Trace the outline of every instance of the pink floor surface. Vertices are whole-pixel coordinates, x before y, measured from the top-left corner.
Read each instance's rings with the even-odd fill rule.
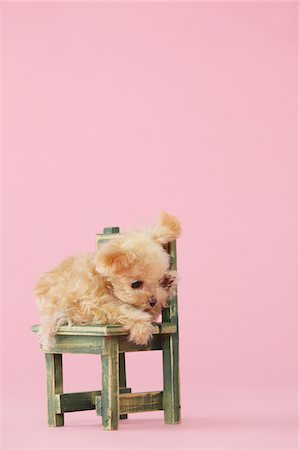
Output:
[[[10,408],[5,412],[4,449],[46,449],[97,448],[120,449],[134,448],[217,449],[280,449],[284,450],[297,449],[297,398],[295,392],[284,390],[255,390],[250,391],[235,389],[219,392],[199,389],[198,391],[183,391],[182,423],[178,425],[165,425],[163,421],[163,412],[144,413],[130,415],[129,420],[121,421],[119,430],[114,432],[103,431],[101,427],[101,418],[97,417],[94,411],[71,413],[65,416],[65,426],[61,428],[48,428],[46,420],[45,398],[39,397],[10,401]]]

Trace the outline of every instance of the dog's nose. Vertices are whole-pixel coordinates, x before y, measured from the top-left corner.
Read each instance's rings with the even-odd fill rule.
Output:
[[[155,297],[151,297],[149,300],[149,304],[152,308],[153,307],[156,305],[157,301],[157,299]]]

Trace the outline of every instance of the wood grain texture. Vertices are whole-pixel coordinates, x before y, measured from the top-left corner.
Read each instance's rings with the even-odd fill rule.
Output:
[[[90,391],[86,392],[80,392],[72,393],[56,394],[56,413],[62,413],[80,411],[87,410],[91,410],[95,409],[95,397],[101,395],[101,391]]]
[[[107,337],[105,340],[105,346],[103,354],[101,355],[102,367],[102,384],[101,405],[102,425],[104,430],[114,430],[118,429],[119,415],[119,360],[118,337]]]
[[[166,335],[162,337],[163,361],[164,395],[163,402],[165,423],[171,424],[180,423],[181,417],[180,392],[179,354],[179,337],[178,314],[177,291],[176,295],[171,299],[169,307],[163,313],[163,321],[168,322],[176,327],[177,332],[171,335]],[[173,270],[177,270],[176,241],[174,241],[168,244],[168,248],[171,258],[171,264],[170,268]]]
[[[163,410],[163,391],[156,391],[154,392],[133,393],[127,394],[120,394],[120,412],[121,414],[125,413],[129,414],[130,413],[134,413],[152,411]]]
[[[130,333],[121,325],[108,325],[78,325],[70,326],[64,325],[58,328],[56,335],[61,336],[118,336],[127,335]],[[153,325],[153,334],[169,334],[176,333],[176,325],[168,323],[157,323]],[[37,324],[31,327],[32,332],[39,332],[39,325]]]
[[[56,394],[55,397],[56,414],[96,409],[96,399],[101,397],[102,393],[101,389],[97,391],[93,391],[81,392],[70,393]],[[120,388],[119,392],[122,394],[125,393],[131,393],[131,388]]]
[[[179,371],[179,362],[178,339],[176,336],[166,336],[163,340],[163,367],[164,389],[164,399],[163,403],[164,409],[164,415],[165,423],[180,423],[180,394]]]
[[[128,340],[127,336],[120,336],[119,339],[119,350],[123,352],[136,352],[145,351],[158,350],[162,350],[161,340],[161,336],[159,335],[154,335],[147,345],[139,345],[132,342]]]
[[[47,395],[48,417],[48,422],[49,426],[59,427],[64,425],[64,415],[61,413],[56,413],[56,394],[61,394],[63,391],[63,383],[62,360],[62,354],[45,354],[46,366],[47,388]]]
[[[125,353],[121,352],[123,353],[119,353],[119,383],[120,393],[122,388],[126,388],[127,384],[126,375],[126,368]],[[120,414],[120,419],[123,420],[128,418],[127,414]]]
[[[55,339],[56,341],[55,346],[48,352],[47,350],[46,353],[52,353],[61,354],[66,353],[89,354],[100,354],[103,352],[104,344],[104,337],[89,336],[65,335],[56,335]]]

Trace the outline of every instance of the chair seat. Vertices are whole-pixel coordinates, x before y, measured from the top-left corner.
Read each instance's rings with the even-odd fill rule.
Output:
[[[106,324],[102,325],[74,325],[72,326],[64,325],[58,328],[56,332],[57,335],[92,336],[106,336],[127,335],[130,333],[121,325]],[[177,329],[176,325],[169,323],[157,323],[153,325],[153,335],[166,334],[172,334],[176,333]],[[38,332],[40,327],[37,323],[31,327],[32,332]]]

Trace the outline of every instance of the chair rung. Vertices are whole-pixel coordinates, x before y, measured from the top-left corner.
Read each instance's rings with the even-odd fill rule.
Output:
[[[124,414],[142,412],[150,411],[163,410],[163,391],[151,391],[153,392],[131,393],[126,393],[120,394],[120,414]]]
[[[163,391],[150,391],[152,392],[132,393],[120,393],[119,397],[120,403],[120,408],[119,415],[125,414],[152,411],[163,410]],[[95,401],[96,405],[96,412],[98,415],[102,415],[101,410],[101,395],[96,397]]]
[[[59,414],[69,412],[82,411],[87,410],[91,410],[95,409],[96,397],[101,397],[101,390],[97,391],[93,391],[81,392],[69,393],[55,394],[55,404],[56,414]],[[131,388],[120,388],[120,394],[127,393],[131,393]]]

